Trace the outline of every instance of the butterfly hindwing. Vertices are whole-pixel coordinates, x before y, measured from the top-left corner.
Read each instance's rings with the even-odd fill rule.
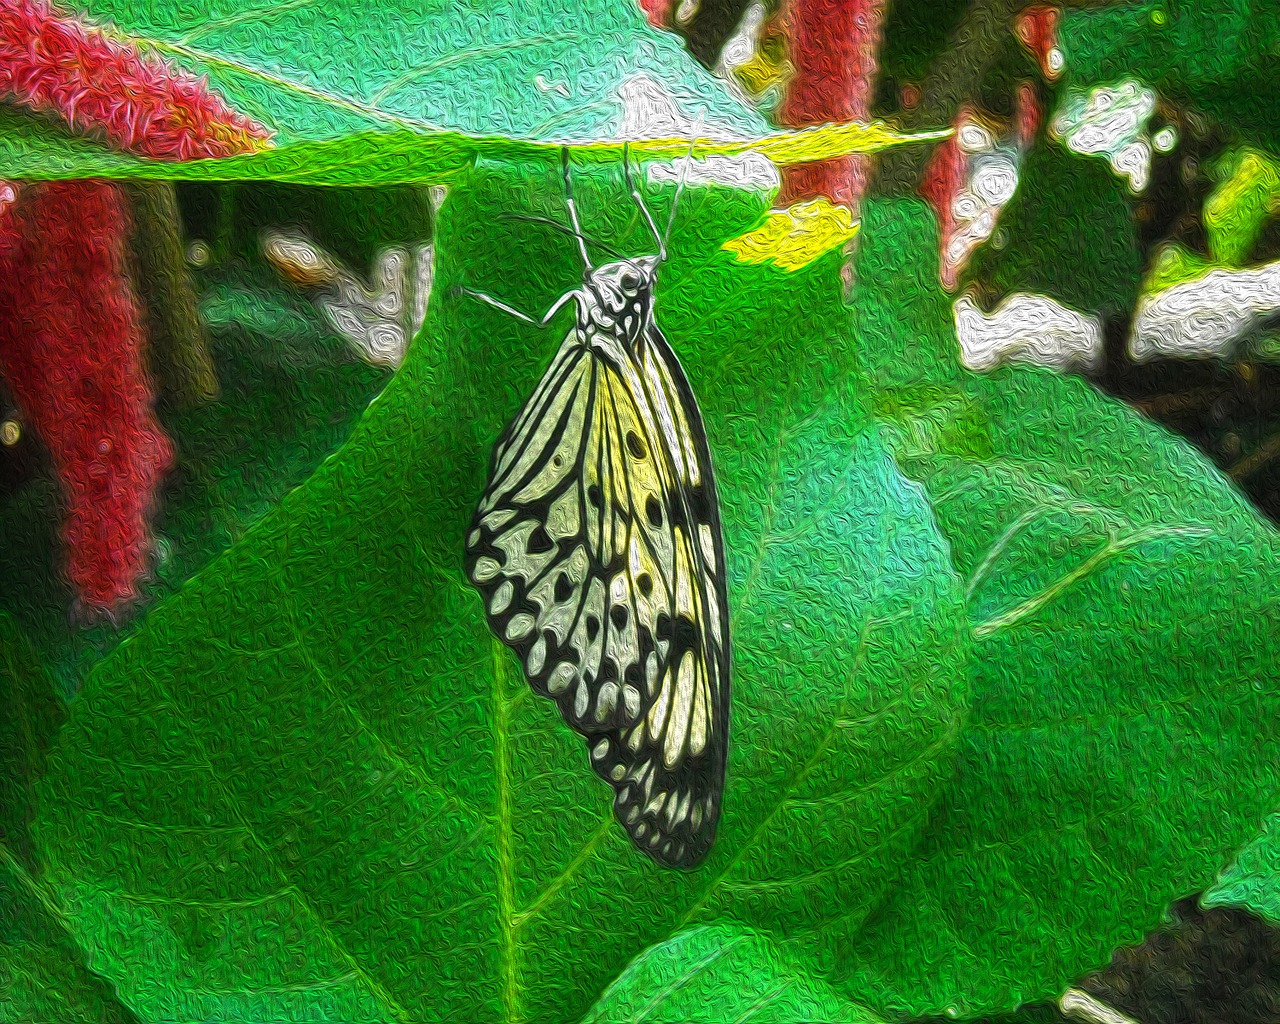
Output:
[[[680,364],[656,325],[651,325],[638,349],[636,368],[646,407],[656,423],[653,433],[660,456],[663,492],[657,505],[635,503],[637,532],[667,553],[658,571],[654,617],[655,647],[645,666],[647,706],[639,722],[611,739],[610,750],[593,749],[597,770],[615,784],[615,813],[637,844],[663,862],[697,864],[709,850],[720,814],[727,746],[729,693],[729,648],[725,561],[714,480],[700,413]]]
[[[484,597],[490,626],[518,654],[534,692],[555,700],[565,721],[586,739],[592,766],[615,789],[614,811],[637,845],[663,864],[692,867],[706,855],[719,817],[728,729],[729,651],[724,552],[710,458],[698,406],[678,361],[652,319],[646,294],[640,330],[602,341],[592,324],[612,325],[623,311],[594,309],[592,292],[578,294],[580,318],[530,397],[495,446],[490,479],[468,533],[466,571]]]

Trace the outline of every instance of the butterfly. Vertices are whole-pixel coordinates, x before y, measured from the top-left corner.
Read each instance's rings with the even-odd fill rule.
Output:
[[[586,739],[591,767],[614,788],[613,812],[636,846],[665,867],[696,867],[712,845],[721,812],[729,724],[730,648],[725,556],[717,493],[702,415],[685,373],[654,319],[655,276],[668,251],[622,156],[626,181],[658,244],[658,253],[592,266],[573,200],[567,148],[560,159],[571,228],[537,217],[576,239],[585,267],[583,286],[563,295],[540,321],[480,292],[467,293],[532,323],[546,325],[561,307],[572,301],[577,320],[529,398],[502,433],[493,450],[489,479],[467,532],[464,568],[483,597],[490,628],[518,654],[532,690],[555,701],[565,722]]]

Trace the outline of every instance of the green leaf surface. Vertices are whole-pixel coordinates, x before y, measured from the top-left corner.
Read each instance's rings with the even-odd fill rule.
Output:
[[[1265,822],[1260,834],[1240,852],[1235,861],[1225,870],[1211,889],[1207,891],[1201,901],[1204,906],[1238,906],[1247,908],[1273,924],[1280,925],[1280,815],[1273,814]]]
[[[737,265],[719,246],[760,217],[763,199],[706,187],[686,188],[658,291],[658,317],[687,370],[707,422],[725,524],[734,651],[732,726],[724,819],[709,859],[695,872],[664,871],[633,849],[611,814],[609,790],[589,770],[584,745],[527,686],[511,653],[488,632],[479,598],[461,575],[463,533],[483,485],[492,442],[545,368],[567,321],[540,332],[451,289],[458,283],[538,312],[582,278],[572,240],[502,212],[565,216],[559,175],[537,166],[479,168],[446,202],[436,235],[438,275],[428,321],[404,365],[343,448],[270,516],[149,618],[86,682],[47,778],[36,835],[51,885],[97,969],[147,1018],[243,1020],[576,1020],[637,952],[694,924],[729,916],[822,949],[833,920],[855,929],[895,879],[944,780],[965,711],[967,638],[961,593],[920,489],[904,480],[880,442],[857,384],[834,254],[798,273]],[[626,252],[650,252],[654,243],[612,167],[573,178],[585,231]],[[650,200],[664,223],[674,187]]]
[[[776,135],[759,148],[769,125],[685,52],[676,36],[653,29],[632,0],[584,0],[571,13],[547,0],[500,0],[481,9],[460,0],[425,4],[400,0],[299,0],[269,4],[230,0],[138,4],[124,0],[93,0],[86,15],[149,52],[205,78],[231,105],[272,130],[274,147],[252,155],[174,165],[116,153],[39,117],[12,108],[0,111],[0,168],[8,178],[141,177],[181,180],[270,180],[350,186],[450,181],[478,156],[552,161],[561,142],[579,144],[596,158],[616,161],[622,138],[634,140],[635,153],[668,158],[685,155],[694,137],[702,140],[695,154],[740,154],[753,147],[779,163],[818,159],[824,155],[882,148],[896,140],[886,129],[845,126]]]
[[[362,187],[395,184],[450,183],[480,156],[542,162],[549,168],[558,164],[561,142],[532,142],[500,136],[469,136],[450,131],[371,129],[332,139],[292,141],[240,156],[176,162],[150,160],[111,150],[101,143],[17,108],[0,107],[0,166],[9,179],[107,178],[188,181],[277,181],[298,184]],[[951,134],[947,129],[904,135],[883,124],[830,124],[808,129],[712,139],[696,123],[691,127],[662,127],[657,137],[626,143],[633,159],[670,160],[691,156],[699,161],[711,156],[739,157],[751,152],[782,165],[858,152],[875,152],[895,145],[939,140]],[[570,144],[580,160],[616,164],[625,143],[621,139]]]
[[[583,1024],[695,1024],[732,1021],[736,1024],[795,1024],[799,1022],[822,1022],[826,1024],[882,1024],[883,1019],[848,999],[765,936],[740,927],[724,924],[692,928],[644,952],[612,983],[585,1018]]]
[[[66,923],[49,903],[39,885],[4,842],[0,840],[0,1024],[30,1024],[56,1021],[60,1024],[138,1024],[138,1018],[118,1000],[109,985],[86,969],[83,953],[69,936]]]
[[[57,730],[65,718],[65,710],[37,653],[14,619],[0,609],[0,841],[11,853],[30,867],[33,861],[29,831],[34,812],[34,788],[44,765],[45,756]]]
[[[296,0],[285,4],[258,0],[165,0],[141,5],[128,0],[90,0],[87,15],[141,40],[161,55],[203,75],[239,109],[268,125],[285,141],[344,137],[356,131],[393,127],[531,139],[586,140],[615,137],[635,125],[646,88],[680,103],[691,121],[700,113],[712,134],[760,134],[766,127],[755,113],[732,99],[713,77],[684,52],[678,37],[649,27],[639,6],[626,0],[583,0],[571,10],[545,0],[498,0],[480,7],[458,0],[363,0]]]
[[[849,938],[848,989],[880,1012],[975,1015],[1058,995],[1068,983],[1106,961],[1115,947],[1138,940],[1173,899],[1201,890],[1276,804],[1280,788],[1280,567],[1277,534],[1197,452],[1081,380],[1030,369],[1006,369],[983,378],[963,371],[955,357],[923,366],[917,352],[958,349],[934,274],[931,216],[918,203],[897,203],[867,210],[855,305],[867,376],[903,473],[923,484],[965,587],[975,644],[972,660],[973,709],[962,740],[958,772],[906,874],[867,928]],[[896,367],[911,360],[917,369],[911,382]]]

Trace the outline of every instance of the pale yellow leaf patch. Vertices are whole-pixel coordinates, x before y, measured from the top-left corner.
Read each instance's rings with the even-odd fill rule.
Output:
[[[770,211],[759,226],[738,237],[725,242],[722,248],[733,253],[740,262],[755,263],[771,262],[792,273],[811,263],[825,253],[851,239],[860,228],[847,207],[833,204],[824,197],[780,210]]]

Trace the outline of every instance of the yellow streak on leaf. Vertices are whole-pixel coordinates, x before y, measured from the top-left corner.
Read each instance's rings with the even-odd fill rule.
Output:
[[[742,235],[724,243],[722,248],[733,253],[740,262],[751,263],[772,262],[791,273],[811,263],[828,251],[854,237],[859,228],[849,209],[821,198],[767,213],[762,224]]]

